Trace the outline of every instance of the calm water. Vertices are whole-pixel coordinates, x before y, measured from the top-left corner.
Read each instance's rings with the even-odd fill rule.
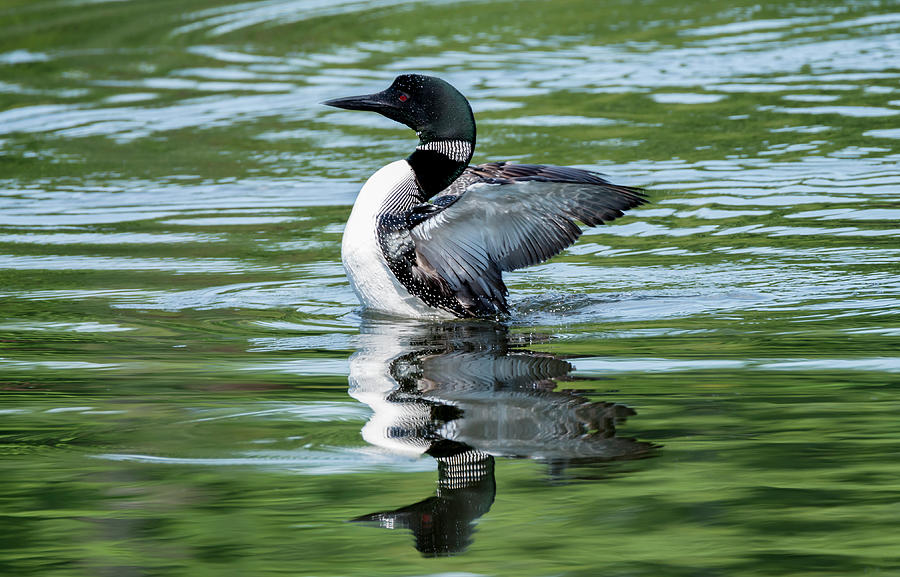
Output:
[[[0,574],[14,576],[349,575],[683,576],[900,574],[900,60],[900,5],[893,1],[801,2],[766,7],[736,0],[622,2],[415,2],[400,0],[158,0],[4,0],[0,10]],[[361,316],[338,259],[341,230],[362,181],[379,167],[410,152],[415,135],[375,115],[325,109],[320,100],[384,88],[397,73],[438,73],[470,96],[480,127],[475,162],[502,159],[582,166],[650,190],[653,203],[610,225],[589,230],[578,244],[552,262],[508,276],[515,316],[507,323],[418,323]]]

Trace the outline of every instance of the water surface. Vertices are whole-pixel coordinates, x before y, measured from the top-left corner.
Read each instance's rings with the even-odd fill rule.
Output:
[[[467,2],[251,0],[0,2],[0,536],[0,575],[847,575],[898,572],[900,278],[899,17],[892,2],[808,2],[765,6],[722,0],[701,3]],[[340,234],[357,191],[372,171],[412,150],[414,134],[378,116],[321,108],[320,100],[381,89],[402,71],[440,74],[471,98],[480,129],[475,159],[578,165],[603,172],[616,182],[648,188],[653,202],[610,225],[588,229],[579,243],[549,263],[508,275],[513,316],[507,323],[420,323],[363,316],[340,266]]]

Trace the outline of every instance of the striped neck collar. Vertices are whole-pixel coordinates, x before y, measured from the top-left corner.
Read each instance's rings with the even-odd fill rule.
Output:
[[[425,143],[421,143],[415,149],[419,151],[433,151],[443,155],[456,162],[463,162],[468,164],[473,152],[473,147],[472,143],[462,140],[439,140]]]
[[[468,165],[474,150],[474,143],[466,140],[454,139],[447,140],[435,140],[427,142],[420,142],[416,149],[407,159],[414,171],[417,183],[427,198],[440,192],[446,188],[459,177]]]

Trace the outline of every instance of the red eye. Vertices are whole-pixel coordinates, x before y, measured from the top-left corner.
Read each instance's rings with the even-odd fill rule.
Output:
[[[405,102],[408,100],[408,96],[407,96],[404,94],[400,94],[398,97],[398,98],[401,102]]]

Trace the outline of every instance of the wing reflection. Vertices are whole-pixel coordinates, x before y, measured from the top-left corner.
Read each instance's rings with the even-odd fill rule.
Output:
[[[408,528],[414,533],[416,548],[426,556],[446,556],[464,551],[471,542],[474,522],[491,508],[495,496],[494,456],[528,458],[546,462],[554,472],[573,464],[640,458],[653,451],[653,444],[616,436],[616,424],[636,412],[621,404],[593,401],[572,390],[556,390],[557,380],[566,379],[573,368],[569,363],[551,355],[524,350],[504,326],[491,323],[455,322],[416,325],[367,320],[361,327],[359,349],[350,359],[349,394],[372,408],[374,413],[361,431],[366,442],[397,452],[434,457],[438,464],[438,487],[434,496],[405,507],[361,516],[352,521],[373,523],[385,528]]]

